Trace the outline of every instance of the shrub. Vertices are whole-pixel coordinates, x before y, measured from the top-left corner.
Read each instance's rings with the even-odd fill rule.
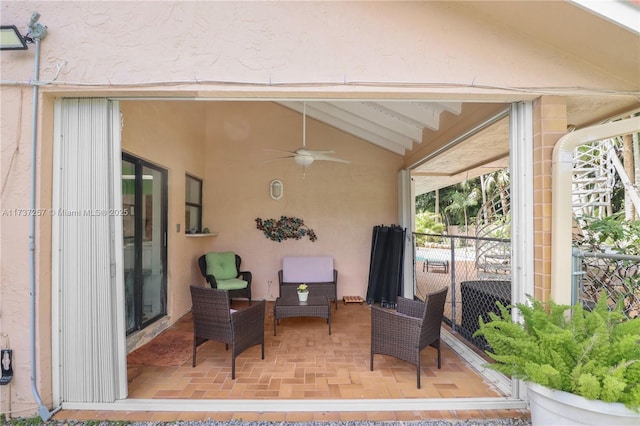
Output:
[[[603,294],[593,311],[586,310],[579,304],[572,306],[556,304],[552,301],[547,304],[531,299],[529,304],[516,304],[524,323],[515,322],[506,307],[498,303],[500,314],[490,313],[490,320],[486,323],[480,317],[480,328],[473,336],[483,336],[492,348],[486,353],[497,362],[487,366],[508,375],[551,388],[607,402],[619,402],[636,411],[640,411],[640,318],[626,320],[619,305],[612,309],[607,306],[607,297]]]
[[[427,211],[416,213],[415,226],[415,231],[419,234],[440,234],[444,231],[445,225],[439,220],[439,216],[434,213]],[[426,241],[435,240],[435,237],[423,235],[416,235],[416,246],[425,246]]]

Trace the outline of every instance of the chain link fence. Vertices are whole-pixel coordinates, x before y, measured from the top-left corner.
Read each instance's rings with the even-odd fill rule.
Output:
[[[573,278],[572,295],[574,303],[579,302],[587,308],[592,308],[605,291],[609,306],[613,307],[620,303],[626,317],[632,319],[640,316],[640,256],[627,255],[610,253],[584,252],[574,247],[573,254]]]
[[[473,337],[474,332],[478,329],[480,316],[488,320],[488,312],[497,312],[496,302],[500,301],[505,306],[511,305],[511,271],[510,240],[506,239],[469,236],[414,233],[414,260],[415,274],[414,293],[418,299],[424,300],[426,295],[444,287],[449,288],[444,314],[446,323],[451,327],[452,331],[458,333],[480,349],[486,349],[486,341],[481,337]],[[415,246],[416,237],[425,242],[423,246]]]
[[[444,320],[452,329],[481,350],[488,349],[483,337],[472,337],[479,325],[479,316],[488,321],[490,312],[497,312],[496,301],[506,306],[511,305],[511,279],[510,240],[469,236],[413,233],[415,270],[414,295],[424,301],[426,295],[444,287],[449,287]],[[640,317],[640,256],[636,256],[608,253],[592,253],[573,249],[573,303],[580,302],[587,308],[594,307],[604,290],[611,308],[621,302],[625,316],[632,318]],[[419,239],[427,242],[422,246],[415,246],[416,236],[426,237]]]

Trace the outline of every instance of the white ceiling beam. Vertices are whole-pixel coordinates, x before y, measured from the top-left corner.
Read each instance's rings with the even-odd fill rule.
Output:
[[[421,129],[415,128],[419,132],[414,132],[414,136],[420,136],[416,139],[394,131],[388,126],[365,119],[360,116],[352,114],[344,109],[339,108],[334,104],[323,102],[316,102],[311,105],[311,110],[317,110],[344,122],[368,132],[376,134],[381,137],[403,146],[406,149],[411,149],[414,142],[420,142],[422,135]]]
[[[370,122],[389,129],[404,136],[413,141],[420,143],[422,140],[422,127],[402,121],[386,112],[381,111],[379,108],[375,108],[362,102],[338,102],[331,104],[337,108],[359,117]]]
[[[460,114],[462,110],[462,103],[460,102],[439,102],[435,104],[442,108],[442,110],[444,110],[452,113],[456,115]]]
[[[350,125],[350,124],[337,119],[329,120],[330,116],[327,115],[321,112],[314,113],[313,118],[323,122],[331,121],[330,125],[338,129],[388,150],[400,155],[405,155],[406,150],[402,145],[366,130],[357,128]]]
[[[380,102],[372,105],[378,105],[386,109],[390,112],[402,116],[402,119],[408,120],[433,130],[438,130],[439,126],[439,119],[441,110],[425,104],[420,104],[413,102]]]
[[[404,155],[406,150],[404,146],[386,138],[367,130],[359,128],[319,110],[312,108],[310,103],[307,103],[306,112],[307,116],[322,122],[359,138],[400,155]],[[286,102],[277,102],[286,107],[301,113],[303,112],[303,104],[299,102]]]
[[[441,112],[446,111],[457,115],[461,112],[462,104],[458,102],[386,101],[315,101],[306,103],[307,115],[334,127],[391,151],[403,155],[408,150],[413,149],[415,143],[421,143],[425,127],[434,130],[439,128]],[[292,100],[288,101],[282,100],[277,103],[299,112],[303,112],[304,102]]]

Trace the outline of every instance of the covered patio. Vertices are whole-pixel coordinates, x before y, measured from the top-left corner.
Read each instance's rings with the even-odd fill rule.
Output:
[[[415,366],[390,357],[375,354],[373,371],[369,370],[370,332],[370,308],[366,303],[341,305],[337,310],[332,309],[332,332],[330,336],[324,320],[319,318],[288,318],[279,321],[277,337],[273,335],[273,302],[267,302],[265,323],[265,360],[260,360],[260,347],[256,346],[241,354],[236,361],[236,380],[231,379],[231,351],[225,351],[224,344],[210,341],[198,347],[196,368],[191,367],[191,355],[180,365],[159,368],[155,366],[128,363],[129,398],[247,399],[364,399],[504,397],[499,388],[485,380],[448,345],[444,347],[441,370],[437,370],[437,352],[432,348],[426,348],[421,353],[423,386],[417,390]],[[183,331],[189,335],[192,331],[191,314],[187,314],[169,330]],[[246,302],[236,301],[234,307],[241,308]]]
[[[454,350],[460,343],[447,327],[443,328],[442,369],[437,369],[436,349],[428,348],[421,352],[422,388],[417,390],[414,366],[391,357],[375,355],[373,372],[369,368],[370,332],[370,307],[365,303],[343,304],[341,300],[338,309],[332,308],[332,332],[330,336],[324,320],[319,318],[290,318],[279,321],[277,337],[273,335],[273,302],[267,302],[265,325],[265,360],[260,360],[260,346],[254,346],[236,359],[236,380],[231,380],[231,351],[226,351],[222,343],[208,341],[198,348],[196,368],[192,368],[190,355],[192,330],[191,314],[186,315],[167,331],[173,340],[186,344],[188,356],[181,361],[157,348],[158,358],[143,365],[130,355],[128,363],[128,405],[138,401],[153,405],[164,406],[164,412],[84,411],[65,410],[55,415],[56,419],[73,419],[150,420],[195,420],[200,419],[266,421],[300,421],[323,420],[328,421],[367,420],[390,421],[396,420],[513,419],[528,422],[529,414],[520,401],[509,398],[503,383],[493,375],[483,376],[477,367],[486,361],[476,352],[466,359]],[[261,412],[243,412],[242,407],[249,403],[254,406],[263,402],[265,409]],[[478,401],[495,400],[496,409],[478,409]],[[368,404],[372,401],[380,406],[379,411],[363,410],[360,403]],[[238,299],[233,306],[240,309],[248,303]],[[290,402],[303,400],[305,409]],[[440,404],[440,409],[432,409],[433,404]],[[314,405],[322,408],[312,413]],[[407,403],[414,409],[406,410]]]

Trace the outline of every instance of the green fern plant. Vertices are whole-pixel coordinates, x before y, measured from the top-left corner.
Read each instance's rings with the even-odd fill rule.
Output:
[[[593,311],[586,310],[579,304],[572,306],[557,304],[551,301],[547,304],[530,298],[530,304],[516,304],[523,323],[513,321],[511,314],[506,307],[498,303],[500,314],[490,313],[490,320],[486,322],[480,318],[480,328],[473,336],[483,336],[489,344],[488,356],[497,361],[487,366],[508,375],[551,388],[579,395],[588,399],[622,403],[632,410],[640,411],[640,318],[626,319],[620,305],[611,310],[607,303],[607,297],[603,293]]]

